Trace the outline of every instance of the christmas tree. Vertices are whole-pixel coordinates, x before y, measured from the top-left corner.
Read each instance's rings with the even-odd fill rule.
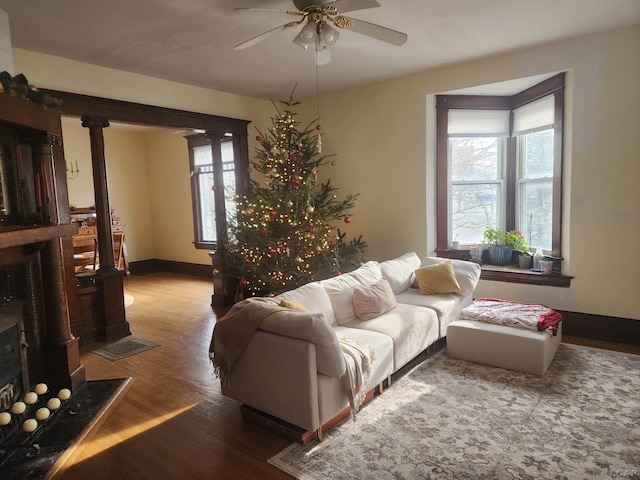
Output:
[[[277,113],[270,128],[264,133],[259,130],[256,139],[260,142],[252,170],[260,175],[262,182],[252,177],[250,195],[236,197],[237,223],[230,226],[230,239],[223,251],[226,272],[238,279],[240,287],[250,295],[264,295],[289,290],[311,281],[327,278],[358,267],[363,261],[366,244],[360,237],[347,243],[344,234],[334,225],[336,221],[352,222],[349,212],[353,207],[358,194],[348,194],[344,200],[338,200],[335,188],[329,180],[323,183],[318,181],[318,169],[328,163],[331,155],[322,155],[321,148],[320,125],[312,126],[316,121],[301,129],[293,108],[300,103],[291,99],[282,102],[282,112],[274,102]]]

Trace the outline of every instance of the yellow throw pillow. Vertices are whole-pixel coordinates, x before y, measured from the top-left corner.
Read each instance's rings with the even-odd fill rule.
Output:
[[[455,276],[451,260],[448,261],[423,267],[414,271],[418,282],[419,289],[421,294],[455,293],[460,291],[460,287]]]
[[[300,303],[294,300],[281,299],[283,300],[280,301],[280,306],[286,308],[297,311],[302,312],[308,312],[308,310]]]

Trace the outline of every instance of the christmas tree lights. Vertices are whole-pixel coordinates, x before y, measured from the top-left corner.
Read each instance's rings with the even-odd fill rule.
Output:
[[[293,108],[300,103],[291,99],[282,102],[282,111],[275,105],[277,113],[266,133],[258,130],[256,158],[252,166],[254,172],[262,177],[261,182],[252,176],[250,195],[236,197],[237,209],[237,223],[230,226],[230,240],[222,249],[227,277],[235,278],[241,288],[250,295],[262,295],[289,290],[310,281],[327,278],[358,267],[363,262],[365,245],[360,236],[346,244],[345,235],[334,225],[336,221],[352,222],[350,211],[354,206],[358,194],[348,194],[344,200],[338,200],[335,188],[330,181],[318,182],[318,169],[328,163],[329,155],[322,155],[318,145],[319,124],[312,128],[314,122],[301,129]]]

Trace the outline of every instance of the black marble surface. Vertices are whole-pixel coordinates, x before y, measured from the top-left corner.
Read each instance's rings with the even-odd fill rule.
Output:
[[[0,480],[42,479],[75,440],[89,425],[125,381],[125,379],[106,380],[88,381],[35,431],[31,433],[24,433],[19,425],[26,417],[1,428],[0,442]]]

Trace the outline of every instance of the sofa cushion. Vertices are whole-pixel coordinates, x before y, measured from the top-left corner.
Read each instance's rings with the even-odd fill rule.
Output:
[[[437,314],[439,326],[439,336],[440,338],[446,335],[446,331],[449,324],[457,319],[462,308],[472,303],[472,297],[461,297],[460,295],[448,294],[441,294],[423,295],[416,289],[410,289],[396,296],[397,304],[407,304],[432,309]]]
[[[312,282],[292,290],[283,293],[273,298],[279,303],[282,299],[296,302],[304,307],[308,312],[315,313],[323,313],[325,320],[334,325],[336,321],[331,302],[324,288],[316,282]]]
[[[331,326],[320,313],[305,313],[287,309],[284,309],[276,313],[270,315],[261,322],[259,329],[265,331],[312,342],[316,347],[316,362],[318,372],[337,377],[341,376],[345,371],[346,367],[342,350],[335,332]]]
[[[418,255],[414,252],[409,252],[397,258],[379,263],[383,277],[387,279],[394,294],[397,294],[407,290],[411,285],[415,277],[414,271],[420,267],[421,263]]]
[[[352,300],[353,296],[353,292],[356,288],[369,286],[375,283],[382,278],[380,267],[378,263],[374,261],[369,261],[354,271],[332,278],[318,282],[325,290],[330,300],[337,324],[343,325],[358,318]]]
[[[480,278],[481,269],[479,265],[473,262],[454,259],[450,260],[458,283],[460,287],[460,291],[455,293],[461,296],[465,297],[473,294],[476,286]],[[449,259],[436,257],[425,257],[420,264],[424,266],[432,265],[449,261]]]
[[[387,334],[393,341],[393,371],[396,371],[407,363],[431,344],[438,340],[438,318],[434,310],[398,303],[397,307],[389,312],[370,320],[364,321],[355,320],[345,326],[366,330]]]
[[[388,281],[384,277],[374,284],[368,287],[359,287],[354,290],[352,299],[357,317],[361,320],[367,320],[374,318],[391,310],[396,307],[396,300]]]
[[[422,295],[445,293],[455,293],[460,291],[460,287],[456,279],[455,273],[452,266],[451,261],[448,261],[418,268],[415,272],[420,292]]]
[[[393,373],[393,341],[388,335],[373,331],[347,327],[336,325],[334,329],[338,338],[346,338],[350,340],[365,343],[373,346],[375,351],[375,358],[372,366],[368,384],[364,387],[366,392],[376,386]]]

